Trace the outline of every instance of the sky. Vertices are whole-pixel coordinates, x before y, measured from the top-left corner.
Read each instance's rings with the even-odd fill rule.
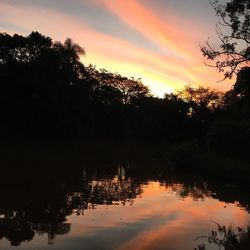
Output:
[[[224,77],[213,68],[204,65],[204,59],[199,47],[208,39],[216,45],[217,38],[215,32],[215,26],[218,20],[208,0],[0,0],[0,32],[15,33],[27,35],[32,31],[38,31],[43,34],[49,36],[55,41],[62,41],[69,37],[86,49],[86,54],[81,60],[85,65],[92,64],[98,68],[104,68],[112,72],[116,72],[129,77],[141,78],[143,83],[149,87],[154,95],[159,96],[182,88],[188,84],[194,86],[204,86],[223,91],[231,88],[232,82],[225,81],[217,83]]]

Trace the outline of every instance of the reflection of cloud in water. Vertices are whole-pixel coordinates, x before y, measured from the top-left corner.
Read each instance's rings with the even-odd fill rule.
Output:
[[[115,248],[128,249],[192,249],[194,239],[203,232],[205,232],[213,227],[210,221],[212,219],[219,221],[223,221],[226,223],[235,223],[243,225],[248,221],[249,216],[245,211],[241,210],[233,204],[229,204],[224,208],[225,203],[209,198],[194,199],[191,195],[183,199],[178,196],[178,191],[183,189],[182,185],[176,185],[167,187],[157,182],[150,182],[146,185],[142,185],[143,195],[141,199],[136,199],[133,207],[109,206],[98,206],[95,211],[87,210],[84,218],[72,216],[68,218],[71,223],[77,222],[77,226],[72,228],[71,234],[74,238],[88,246],[86,249],[93,249],[96,247],[105,246],[100,249],[111,249]],[[97,243],[94,239],[98,239]]]
[[[167,215],[164,219],[161,215],[156,215],[144,218],[142,218],[136,222],[115,224],[110,227],[101,227],[95,230],[88,232],[85,234],[77,237],[78,243],[82,242],[86,249],[113,249],[117,248],[121,246],[132,239],[139,237],[140,234],[147,231],[155,230],[161,225],[163,221],[166,223],[176,220],[177,214],[175,213]],[[75,241],[75,238],[72,239]]]
[[[85,169],[82,173],[80,186],[73,188],[61,185],[61,179],[56,182],[51,183],[47,194],[42,185],[39,194],[36,190],[30,193],[30,197],[25,193],[21,197],[19,207],[11,202],[10,204],[0,208],[0,236],[11,240],[19,222],[23,223],[23,238],[20,238],[18,243],[22,243],[20,248],[25,250],[28,246],[34,249],[46,249],[48,240],[54,242],[53,249],[155,249],[167,249],[174,250],[193,249],[194,240],[198,235],[205,234],[214,227],[210,220],[226,225],[231,223],[243,227],[249,221],[249,214],[234,204],[226,204],[214,198],[215,194],[209,189],[209,185],[205,182],[196,185],[189,182],[185,184],[171,180],[154,181],[140,180],[128,176],[129,166],[119,165],[118,169],[107,176],[99,173],[95,170]],[[41,237],[37,235],[41,233],[47,236],[47,241],[41,242]],[[0,249],[4,244],[4,249],[9,249],[4,240],[0,242]],[[7,227],[3,227],[5,218],[8,218]],[[13,231],[5,230],[12,224]],[[33,239],[28,243],[22,241]],[[32,199],[32,205],[27,206]]]

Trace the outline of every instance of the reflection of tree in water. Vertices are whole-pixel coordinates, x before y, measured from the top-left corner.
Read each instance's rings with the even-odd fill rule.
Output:
[[[109,178],[93,180],[92,176],[87,177],[85,170],[81,184],[80,192],[70,192],[68,187],[62,184],[62,179],[54,180],[45,187],[43,179],[41,185],[36,185],[40,188],[39,190],[33,189],[29,190],[29,195],[25,191],[18,194],[11,193],[6,195],[7,189],[5,192],[6,200],[1,200],[0,215],[0,239],[5,238],[10,241],[11,245],[16,246],[20,245],[23,241],[30,241],[34,238],[35,234],[40,235],[47,235],[48,239],[48,244],[52,244],[57,235],[67,234],[70,230],[70,224],[66,222],[66,217],[74,212],[78,215],[83,214],[85,209],[93,208],[97,205],[106,204],[112,205],[119,204],[127,204],[132,205],[134,200],[142,191],[139,184],[134,182],[132,178],[126,177],[124,168],[120,165],[116,174]]]
[[[32,207],[24,209],[20,208],[12,212],[11,209],[2,209],[1,213],[0,222],[0,239],[5,238],[9,240],[11,245],[16,246],[20,245],[24,241],[28,241],[32,240],[36,233],[39,235],[47,234],[48,238],[48,243],[53,245],[53,241],[56,236],[70,232],[70,224],[65,222],[66,221],[65,216],[70,214],[63,205],[59,206],[56,204],[51,203],[46,207],[39,207],[36,203],[32,209]]]
[[[84,180],[84,185],[83,192],[79,192],[73,193],[68,195],[68,200],[67,200],[69,207],[74,208],[77,215],[83,215],[85,209],[95,208],[96,205],[100,205],[104,204],[111,205],[120,205],[118,204],[127,205],[125,204],[133,205],[134,199],[143,192],[140,184],[134,182],[132,178],[126,177],[125,173],[125,169],[119,165],[117,173],[113,178],[100,179],[96,180]]]
[[[33,229],[32,228],[32,223],[25,218],[25,216],[21,214],[18,213],[20,212],[12,212],[1,216],[0,221],[0,240],[4,237],[10,241],[12,246],[17,246],[23,241],[29,241],[33,239],[34,235],[35,234]]]
[[[188,184],[188,185],[177,183],[165,183],[163,184],[167,187],[165,188],[169,188],[174,192],[180,197],[183,198],[190,197],[194,199],[195,200],[203,200],[208,197],[210,197],[214,194],[213,193],[208,187],[208,183],[204,182],[200,184],[199,185],[194,183],[195,184]]]
[[[99,205],[105,204],[110,205],[132,205],[134,201],[143,191],[143,187],[142,183],[151,179],[147,176],[143,176],[144,172],[140,170],[139,175],[128,173],[132,168],[120,166],[116,170],[112,167],[108,177],[102,171],[91,168],[84,170],[83,175],[77,171],[73,178],[69,175],[63,176],[59,176],[48,182],[41,177],[37,180],[35,179],[27,191],[24,187],[22,178],[20,177],[21,182],[17,183],[13,183],[13,188],[2,191],[0,187],[0,239],[5,238],[10,241],[11,245],[16,246],[20,245],[22,241],[29,241],[33,239],[35,235],[47,235],[49,244],[52,244],[57,235],[61,235],[70,232],[70,224],[66,222],[66,217],[74,213],[78,215],[83,215],[86,209],[92,209]],[[188,181],[171,179],[166,180],[162,179],[160,184],[181,198],[191,197],[195,200],[205,199],[214,195],[209,189],[206,182],[197,183],[189,179]],[[18,191],[21,186],[24,190]],[[138,182],[138,175],[141,177]],[[186,183],[184,184],[175,184],[177,183]],[[134,176],[133,178],[127,176]]]
[[[84,210],[89,209],[94,209],[98,205],[106,204],[109,205],[120,205],[118,204],[127,205],[125,204],[133,205],[134,199],[142,194],[143,190],[141,183],[144,181],[142,179],[140,183],[135,183],[133,178],[129,177],[126,177],[125,170],[124,166],[119,166],[118,169],[117,174],[111,178],[94,178],[94,181],[92,178],[86,179],[86,173],[84,170],[83,187],[82,192],[69,193],[67,197],[67,202],[69,207],[78,215],[84,215]],[[204,182],[198,184],[194,183],[182,184],[169,181],[161,181],[161,185],[165,186],[165,188],[170,190],[183,199],[189,197],[193,198],[195,200],[204,200],[205,198],[213,196],[215,194],[208,188],[208,184]]]
[[[53,244],[54,243],[53,240],[55,239],[56,235],[62,235],[68,233],[70,230],[70,224],[68,223],[57,223],[53,224],[53,223],[48,224],[44,223],[39,223],[37,227],[34,229],[37,231],[38,235],[42,235],[46,233],[48,234],[48,242],[49,244]]]

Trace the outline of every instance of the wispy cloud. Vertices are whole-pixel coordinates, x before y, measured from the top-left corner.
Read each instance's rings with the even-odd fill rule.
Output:
[[[168,92],[180,88],[185,84],[191,84],[196,85],[205,84],[213,87],[217,87],[216,82],[218,76],[214,69],[209,69],[202,64],[202,57],[199,50],[198,44],[194,44],[200,32],[192,32],[191,37],[187,28],[180,29],[175,23],[178,18],[178,13],[174,13],[169,10],[169,22],[162,21],[160,17],[146,5],[142,1],[134,0],[109,0],[89,1],[87,5],[91,6],[92,11],[96,10],[93,15],[98,23],[98,14],[100,9],[108,15],[112,15],[121,20],[127,28],[135,31],[124,35],[125,39],[120,36],[121,30],[117,33],[120,23],[108,23],[105,25],[118,25],[113,33],[107,33],[90,25],[90,20],[85,21],[84,17],[78,18],[82,8],[83,14],[85,5],[81,6],[81,1],[75,0],[79,9],[77,16],[74,16],[72,10],[68,14],[66,6],[57,10],[54,5],[53,9],[48,5],[43,6],[32,4],[32,0],[27,5],[13,4],[9,1],[0,2],[0,31],[4,31],[12,33],[16,32],[24,34],[27,34],[33,30],[37,30],[42,33],[50,36],[56,40],[63,40],[67,37],[73,38],[76,42],[85,47],[87,54],[86,58],[83,58],[83,62],[95,64],[98,68],[103,68],[129,76],[142,78],[143,82],[151,88],[153,93],[162,96],[164,92]],[[134,42],[138,37],[131,38],[130,35],[137,32],[144,38],[136,43]],[[156,49],[142,45],[149,41],[154,44]],[[187,26],[194,26],[190,20],[186,20]],[[223,85],[218,87],[225,88],[226,84]],[[111,17],[110,20],[116,20]]]
[[[108,9],[121,18],[125,22],[132,27],[149,39],[155,43],[161,48],[163,52],[168,53],[174,52],[182,58],[190,57],[191,56],[190,52],[185,49],[184,43],[180,43],[180,38],[185,41],[185,37],[183,33],[182,33],[176,29],[172,25],[162,21],[153,13],[145,6],[137,0],[125,0],[127,1],[119,0],[102,0]]]

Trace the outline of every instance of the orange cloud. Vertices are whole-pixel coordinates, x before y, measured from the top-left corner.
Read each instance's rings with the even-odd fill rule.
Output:
[[[207,30],[207,24],[196,23],[189,20],[181,20],[183,18],[174,13],[170,10],[164,9],[165,14],[168,18],[163,21],[158,14],[154,13],[139,1],[137,0],[129,0],[125,1],[121,0],[102,0],[104,6],[131,27],[135,29],[142,34],[148,39],[156,44],[166,55],[164,59],[166,63],[158,63],[158,67],[165,65],[168,70],[162,71],[173,77],[173,75],[169,71],[168,65],[171,64],[175,70],[175,78],[179,79],[179,89],[183,84],[183,80],[185,79],[185,84],[201,85],[205,85],[225,90],[229,88],[230,86],[229,82],[225,82],[219,85],[216,82],[221,79],[217,72],[213,69],[206,67],[203,63],[204,58],[202,56],[199,47],[200,39],[202,34],[206,37],[204,30]],[[172,59],[175,55],[175,60]]]
[[[18,7],[8,4],[0,3],[0,12],[1,20],[27,31],[37,30],[42,33],[50,36],[54,39],[63,41],[67,37],[71,37],[75,41],[86,48],[87,54],[86,58],[82,59],[84,63],[89,63],[96,64],[98,68],[105,68],[111,71],[120,73],[127,76],[133,76],[138,78],[142,78],[142,81],[151,88],[153,93],[157,95],[162,96],[165,92],[169,92],[182,87],[186,84],[200,85],[199,84],[211,85],[213,82],[215,87],[219,85],[215,83],[218,78],[217,73],[212,69],[208,68],[201,64],[202,60],[196,47],[191,48],[191,43],[183,31],[178,30],[173,26],[165,24],[156,16],[135,0],[121,1],[102,0],[102,3],[120,17],[127,23],[141,33],[147,38],[155,42],[165,53],[161,54],[153,51],[144,49],[131,43],[107,34],[95,31],[89,27],[81,20],[56,11],[52,11],[44,8]],[[11,33],[15,32],[12,30],[3,30]],[[178,36],[183,36],[180,42]],[[181,55],[181,57],[175,55]]]
[[[176,29],[170,24],[163,22],[149,10],[138,1],[136,0],[103,0],[109,10],[110,10],[114,13],[133,28],[141,33],[150,40],[157,44],[163,51],[169,53],[173,51],[181,58],[188,58],[191,56],[190,52],[184,48],[183,43],[180,43],[180,38],[184,40],[183,34]],[[178,43],[175,42],[178,41]]]

